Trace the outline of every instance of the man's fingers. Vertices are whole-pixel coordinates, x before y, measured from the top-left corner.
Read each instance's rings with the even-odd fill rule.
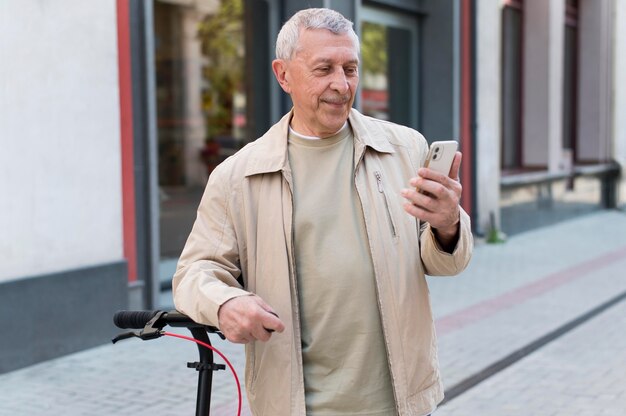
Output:
[[[280,333],[284,331],[284,325],[280,319],[278,315],[261,297],[255,296],[255,298],[265,313],[258,318],[262,321],[264,328],[270,332],[274,332],[275,331]]]
[[[284,331],[285,327],[283,323],[275,312],[271,311],[267,311],[267,315],[263,321],[263,326],[266,331],[274,332],[275,331],[281,333]]]
[[[274,312],[260,309],[251,324],[249,330],[253,339],[259,340],[265,342],[269,340],[273,332],[284,332],[284,325],[282,322]]]
[[[454,180],[458,181],[460,176],[460,168],[462,160],[462,153],[458,151],[457,151],[453,160],[449,174],[449,177]]]
[[[246,343],[255,340],[268,341],[271,335],[271,331],[284,332],[284,325],[272,309],[259,296],[253,295],[233,298],[223,304],[218,313],[220,328],[229,341],[237,343]]]

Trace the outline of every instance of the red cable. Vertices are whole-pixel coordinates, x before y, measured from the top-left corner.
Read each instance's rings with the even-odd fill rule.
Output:
[[[163,335],[179,338],[194,342],[202,346],[211,350],[219,355],[223,359],[230,369],[235,379],[237,387],[238,395],[238,407],[237,416],[241,416],[242,400],[242,396],[240,383],[236,372],[234,368],[230,362],[223,353],[218,350],[212,346],[204,342],[198,340],[194,338],[178,334],[168,332],[164,332]]]

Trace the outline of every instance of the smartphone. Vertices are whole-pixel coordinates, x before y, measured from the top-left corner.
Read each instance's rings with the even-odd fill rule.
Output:
[[[453,160],[459,144],[453,140],[448,141],[436,141],[431,144],[429,150],[424,167],[426,167],[448,176],[450,171]]]
[[[427,156],[424,167],[429,168],[444,175],[449,176],[451,167],[458,145],[456,141],[450,140],[452,141],[436,141],[431,144]],[[416,190],[421,193],[428,195],[430,194],[417,188]]]

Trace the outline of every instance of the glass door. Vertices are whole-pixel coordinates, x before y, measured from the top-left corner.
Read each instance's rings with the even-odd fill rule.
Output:
[[[209,2],[178,2],[155,0],[154,12],[159,190],[160,196],[160,280],[164,289],[170,284],[176,264],[196,216],[196,211],[209,175],[216,166],[239,149],[248,140],[246,104],[245,62],[246,56],[244,25],[244,0],[217,0]]]
[[[362,60],[360,108],[364,114],[415,128],[419,128],[418,61],[418,17],[364,6],[361,10],[361,56]]]

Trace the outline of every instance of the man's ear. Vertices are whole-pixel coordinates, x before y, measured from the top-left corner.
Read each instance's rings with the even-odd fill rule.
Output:
[[[286,75],[287,68],[287,64],[284,60],[280,59],[276,59],[272,61],[272,69],[276,78],[278,82],[282,88],[287,94],[291,94],[291,89],[288,81]]]

